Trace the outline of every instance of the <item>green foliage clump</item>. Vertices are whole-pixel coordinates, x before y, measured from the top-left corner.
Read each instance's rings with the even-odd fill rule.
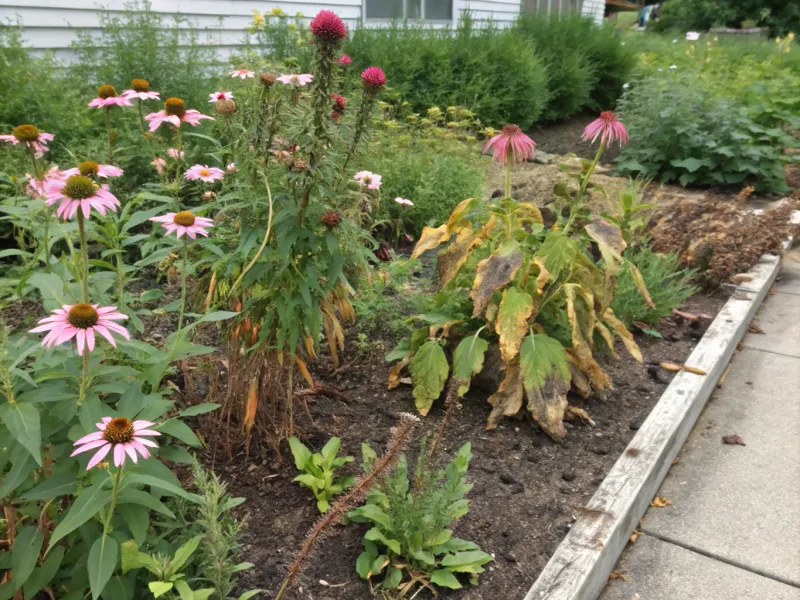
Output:
[[[459,450],[457,454],[444,470],[431,470],[423,443],[412,482],[410,481],[406,459],[400,460],[394,472],[381,484],[369,492],[367,503],[349,513],[350,520],[372,524],[372,528],[366,532],[363,542],[365,550],[357,560],[356,570],[363,579],[382,576],[379,589],[393,590],[403,586],[406,592],[419,585],[459,589],[463,586],[456,574],[467,574],[470,583],[477,584],[478,576],[492,557],[472,542],[453,537],[452,523],[469,512],[469,502],[465,497],[472,487],[465,479],[471,457],[471,446],[468,441]],[[365,443],[362,447],[365,471],[369,471],[376,458],[374,451]]]
[[[480,28],[474,27],[470,18],[464,16],[455,29],[436,29],[414,24],[397,24],[384,28],[358,28],[343,50],[354,60],[351,68],[362,69],[372,65],[381,65],[388,76],[388,84],[418,112],[432,106],[465,106],[474,112],[481,121],[495,126],[510,122],[527,128],[539,118],[548,99],[548,74],[529,42],[514,32],[492,26]]]
[[[543,114],[544,118],[550,120],[568,117],[585,109],[604,110],[611,108],[622,92],[623,86],[635,65],[635,54],[622,44],[612,25],[598,26],[590,19],[576,14],[547,16],[542,14],[529,13],[521,16],[513,28],[532,43],[538,56],[543,60],[547,71],[550,91],[550,98]]]
[[[786,33],[800,31],[800,3],[784,0],[668,0],[663,5],[660,19],[652,24],[655,29],[704,30],[720,26],[736,28],[750,26],[760,26],[768,29],[771,36],[785,35]]]
[[[654,325],[662,318],[667,316],[685,300],[696,292],[697,288],[691,282],[697,271],[682,268],[678,254],[658,254],[645,244],[631,248],[625,252],[626,258],[638,268],[650,293],[654,307],[650,307],[641,297],[637,289],[636,284],[627,265],[621,270],[616,283],[616,293],[611,305],[615,315],[629,327],[636,322]]]
[[[337,477],[335,473],[337,469],[354,460],[352,456],[337,457],[342,441],[337,437],[332,437],[325,445],[319,453],[312,453],[297,437],[290,437],[289,443],[295,462],[295,467],[302,473],[293,479],[311,490],[317,501],[318,510],[323,513],[329,509],[331,499],[353,485],[354,477]]]

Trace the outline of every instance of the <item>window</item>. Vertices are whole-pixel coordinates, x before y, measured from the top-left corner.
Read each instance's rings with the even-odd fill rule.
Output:
[[[366,19],[398,20],[407,19],[413,20],[418,19],[433,21],[452,21],[453,15],[453,0],[365,0]]]

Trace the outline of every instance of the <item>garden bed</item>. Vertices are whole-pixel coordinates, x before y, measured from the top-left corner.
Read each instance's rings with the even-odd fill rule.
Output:
[[[688,355],[710,320],[703,319],[698,327],[678,316],[663,320],[658,327],[664,339],[638,337],[645,363],[607,358],[601,362],[616,386],[604,401],[570,399],[589,413],[597,425],[567,424],[568,434],[562,445],[555,443],[528,419],[506,419],[494,431],[483,431],[489,408],[485,394],[472,392],[451,418],[442,445],[443,456],[451,456],[466,440],[472,441],[470,512],[456,527],[456,535],[474,541],[496,558],[482,577],[480,586],[457,593],[462,598],[521,598],[538,575],[576,517],[669,383],[672,374],[656,366],[659,361],[681,362]],[[291,481],[297,475],[287,450],[284,462],[253,444],[247,457],[242,448],[229,462],[214,439],[208,439],[210,449],[204,458],[228,481],[233,494],[245,497],[248,520],[244,531],[242,559],[257,565],[242,577],[243,588],[260,587],[275,593],[306,533],[319,516],[310,493]],[[330,436],[341,436],[343,453],[360,457],[360,442],[367,441],[376,449],[384,446],[400,412],[413,410],[413,399],[408,385],[386,391],[387,366],[378,339],[372,339],[375,350],[359,360],[353,350],[342,358],[342,364],[356,363],[336,376],[329,376],[333,368],[324,357],[315,364],[319,382],[345,393],[346,400],[317,396],[308,404],[312,422],[299,405],[296,410],[297,424],[308,444],[318,451]],[[355,561],[362,549],[363,526],[352,525],[334,532],[335,539],[322,541],[304,567],[290,598],[361,600],[369,596],[369,585],[355,572]],[[714,315],[727,299],[722,295],[695,295],[681,307],[684,311]],[[417,434],[433,434],[442,418],[441,404],[436,404]],[[417,445],[413,441],[409,454],[414,457]],[[383,346],[390,347],[394,340],[383,339]]]

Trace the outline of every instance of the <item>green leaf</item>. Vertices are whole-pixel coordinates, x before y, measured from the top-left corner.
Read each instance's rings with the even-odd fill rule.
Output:
[[[7,496],[19,486],[25,482],[29,474],[36,468],[36,464],[32,456],[25,449],[20,446],[16,446],[16,459],[11,461],[11,470],[5,474],[0,482],[0,498]]]
[[[440,395],[448,376],[449,368],[445,354],[440,344],[434,340],[429,340],[418,349],[408,367],[413,383],[413,394],[417,408],[422,415],[427,415],[433,403]]]
[[[183,580],[179,579],[174,582],[175,588],[179,595],[181,600],[195,600],[195,594],[188,584]]]
[[[579,249],[574,240],[564,235],[562,231],[555,230],[548,233],[544,241],[534,256],[541,259],[550,274],[550,284],[560,279],[562,275],[567,276],[578,253]]]
[[[25,598],[32,598],[55,578],[64,556],[66,550],[63,546],[59,546],[52,552],[48,556],[43,565],[34,569],[24,586],[24,594]]]
[[[251,590],[240,595],[237,600],[248,600],[256,595],[263,592],[263,590],[259,589],[255,589],[257,590]]]
[[[571,378],[566,355],[563,347],[559,341],[544,334],[534,334],[530,333],[523,341],[520,351],[520,367],[525,389],[541,388],[549,377],[553,375],[557,376],[569,383]]]
[[[327,462],[329,463],[333,461],[339,451],[341,443],[340,438],[336,437],[331,437],[328,441],[323,447],[320,453]]]
[[[382,588],[390,589],[394,589],[398,587],[402,581],[403,577],[403,573],[402,569],[389,565],[388,572],[382,583]]]
[[[364,539],[372,541],[378,541],[391,550],[396,554],[401,554],[401,547],[399,541],[385,537],[378,527],[373,527],[364,534]]]
[[[180,487],[161,478],[156,476],[139,473],[131,473],[125,476],[126,484],[137,483],[150,486],[183,498],[197,504],[202,503],[202,500],[198,495],[187,492]]]
[[[311,458],[312,453],[297,437],[292,436],[289,440],[290,447],[295,463],[297,470],[303,471]]]
[[[122,505],[129,504],[139,505],[164,515],[171,519],[176,518],[173,512],[157,498],[144,490],[139,490],[131,488],[120,490],[118,497],[118,504]]]
[[[22,498],[26,500],[43,500],[62,496],[72,494],[77,486],[77,477],[72,471],[62,471],[47,478],[42,483],[25,493]]]
[[[200,542],[203,538],[203,535],[199,535],[192,538],[182,545],[175,553],[171,566],[171,573],[174,575],[180,572],[181,568],[188,562],[197,548]]]
[[[215,403],[204,403],[192,406],[184,410],[179,414],[183,417],[188,417],[195,416],[208,413],[213,411],[220,407],[220,405]]]
[[[387,530],[391,530],[391,521],[388,515],[379,507],[373,504],[366,504],[353,511],[361,516],[370,520],[385,528]]]
[[[518,354],[522,338],[528,329],[528,320],[534,309],[534,302],[530,294],[520,291],[514,287],[510,287],[503,292],[495,326],[499,339],[499,346],[503,362],[511,362]]]
[[[158,581],[154,582],[149,582],[148,587],[153,594],[155,598],[157,598],[162,595],[170,591],[173,587],[173,583],[169,582]]]
[[[0,420],[4,421],[12,436],[29,451],[40,467],[41,465],[41,435],[39,411],[30,403],[16,402],[12,404],[8,403],[0,405]]]
[[[102,535],[100,538],[96,539],[89,553],[87,566],[89,575],[89,579],[93,600],[97,600],[100,596],[108,581],[115,570],[119,553],[119,547],[117,541],[110,536]]]
[[[145,568],[153,574],[158,574],[160,571],[160,564],[155,558],[143,552],[139,552],[135,540],[128,540],[121,545],[121,568],[123,575],[129,571],[140,568]]]
[[[456,348],[453,355],[453,377],[459,381],[458,396],[463,397],[469,389],[471,379],[481,371],[483,367],[485,354],[488,348],[488,342],[479,337],[479,332],[474,335],[463,339]]]
[[[446,569],[437,569],[431,573],[431,583],[452,589],[460,589],[463,587],[452,572]]]
[[[54,273],[36,272],[28,279],[29,283],[38,289],[41,295],[44,306],[46,310],[52,310],[59,307],[65,303],[64,285],[61,278]]]
[[[84,489],[81,492],[63,519],[56,527],[51,538],[48,551],[53,548],[58,541],[82,525],[99,512],[111,499],[111,491],[103,488],[103,483]]]
[[[410,340],[407,338],[403,338],[398,343],[393,350],[388,353],[385,357],[386,362],[390,362],[403,359],[411,353]]]
[[[172,418],[156,426],[154,429],[167,434],[190,446],[202,446],[202,444],[190,427],[178,419]]]
[[[675,167],[683,168],[692,173],[703,167],[712,168],[714,165],[713,161],[705,159],[689,158],[679,160],[673,160],[669,163]]]
[[[12,548],[11,557],[11,565],[13,577],[14,589],[19,590],[28,579],[36,566],[41,549],[44,541],[44,537],[43,533],[33,526],[27,526],[20,530]]]
[[[145,542],[150,522],[149,510],[144,506],[133,504],[121,504],[118,508],[119,512],[137,544],[141,545]]]

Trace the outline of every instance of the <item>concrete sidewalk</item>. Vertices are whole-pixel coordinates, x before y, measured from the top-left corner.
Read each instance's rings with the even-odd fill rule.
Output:
[[[800,263],[786,263],[774,295],[768,296],[756,320],[765,334],[747,334],[722,387],[713,395],[657,494],[671,503],[664,508],[650,508],[642,521],[638,540],[624,552],[616,569],[627,578],[610,581],[599,600],[658,600],[800,600]],[[746,446],[722,444],[722,436],[738,435]]]

